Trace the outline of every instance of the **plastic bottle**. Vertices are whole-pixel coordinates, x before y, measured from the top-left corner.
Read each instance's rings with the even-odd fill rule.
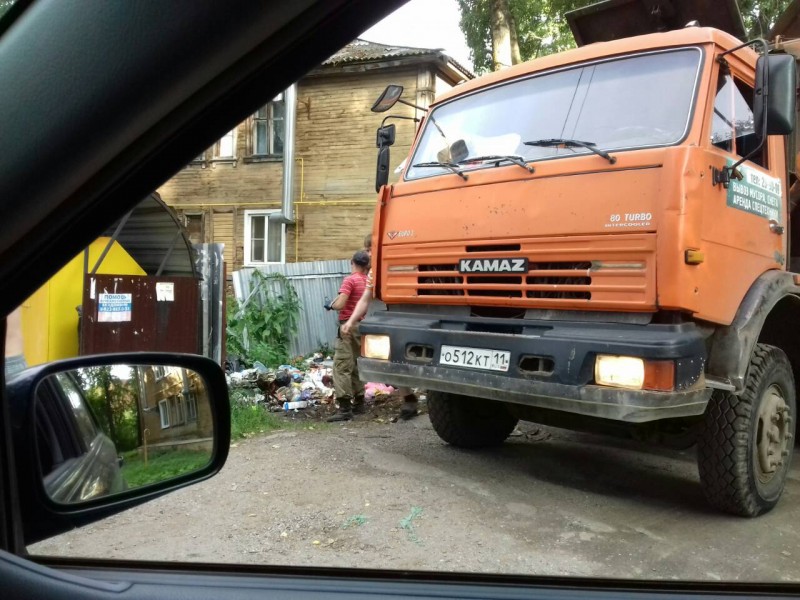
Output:
[[[305,408],[309,405],[309,401],[294,401],[290,402],[284,402],[283,406],[284,410],[289,411],[287,410],[301,409]]]

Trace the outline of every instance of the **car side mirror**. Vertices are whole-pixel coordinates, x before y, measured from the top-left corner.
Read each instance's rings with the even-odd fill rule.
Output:
[[[371,111],[376,113],[389,111],[398,101],[403,93],[403,86],[395,84],[388,85],[375,102],[371,108]]]
[[[221,367],[209,359],[192,355],[153,353],[138,353],[80,357],[27,369],[8,382],[8,391],[15,434],[13,441],[20,484],[27,544],[107,516],[215,474],[225,462],[230,441],[230,413],[226,383]]]
[[[383,125],[377,129],[376,141],[376,145],[379,149],[385,146],[391,146],[395,144],[396,128],[395,124]]]
[[[789,135],[794,131],[796,114],[797,81],[796,62],[792,55],[774,55],[760,56],[757,61],[753,108],[754,126],[756,133],[761,137],[768,135]],[[766,115],[766,130],[763,122]]]
[[[385,186],[388,182],[390,159],[390,150],[389,146],[384,146],[379,148],[378,153],[376,172],[376,179],[375,188],[376,192],[380,191],[381,187]]]

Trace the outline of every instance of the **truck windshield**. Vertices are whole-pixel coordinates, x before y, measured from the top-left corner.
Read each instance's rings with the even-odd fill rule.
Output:
[[[525,145],[526,141],[563,139],[584,141],[604,151],[671,145],[680,141],[687,131],[701,58],[700,49],[691,48],[650,54],[586,65],[514,81],[449,101],[432,111],[407,172],[406,179],[415,179],[452,172],[446,168],[431,166],[430,163],[454,163],[464,170],[493,167],[510,164],[470,159],[489,155],[516,156],[527,162],[592,153],[591,149],[575,144]],[[426,167],[413,166],[428,162]]]

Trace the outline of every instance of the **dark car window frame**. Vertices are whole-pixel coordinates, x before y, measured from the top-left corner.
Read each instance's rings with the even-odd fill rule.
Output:
[[[101,430],[97,423],[96,417],[93,413],[89,404],[79,387],[70,375],[65,373],[59,373],[54,376],[60,385],[63,396],[65,400],[65,408],[71,408],[73,419],[82,438],[84,450],[88,450]],[[73,395],[79,405],[75,406],[73,399]]]
[[[451,597],[477,596],[532,597],[534,592],[540,597],[576,597],[562,588],[583,587],[583,595],[623,596],[620,582],[579,581],[551,579],[539,581],[508,578],[479,578],[446,574],[441,577],[428,576],[426,585],[419,574],[391,575],[384,572],[370,572],[299,569],[274,569],[272,573],[280,576],[269,579],[265,569],[224,568],[212,569],[205,565],[188,566],[184,563],[133,564],[116,561],[77,561],[38,560],[57,569],[53,571],[17,557],[1,555],[2,571],[20,577],[12,582],[17,585],[26,576],[41,597],[47,595],[42,586],[54,597],[215,597],[263,597],[267,591],[286,597],[301,597],[313,594],[330,594],[332,589],[347,594],[441,596],[446,593]],[[80,191],[87,193],[58,198],[60,203],[73,200],[82,209],[64,213],[71,218],[62,223],[67,230],[58,240],[63,242],[65,235],[80,234],[68,248],[74,248],[92,238],[101,226],[126,210],[142,190],[172,172],[177,162],[188,160],[201,151],[202,141],[225,130],[219,124],[240,118],[243,106],[252,104],[251,100],[241,99],[256,88],[243,85],[237,88],[239,101],[233,103],[224,116],[211,119],[202,128],[194,121],[167,143],[163,134],[157,144],[132,146],[105,170]],[[10,428],[7,415],[7,404],[3,398],[0,406],[0,547],[24,556],[22,540],[17,537],[19,512],[15,497],[15,476],[10,449]],[[627,584],[624,591],[658,589],[684,595],[698,588],[719,594],[736,589],[757,593],[797,591],[787,584],[767,587],[752,586],[657,583],[653,586]],[[57,261],[51,260],[33,274],[7,275],[14,272],[10,265],[3,285],[19,280],[21,285],[6,300],[5,309],[14,306],[44,279]],[[352,21],[347,27],[349,14],[345,13],[327,21],[329,27],[342,26],[344,34],[324,40],[323,49],[301,55],[291,71],[294,76],[305,66],[319,60],[328,48],[354,29]],[[32,248],[12,266],[36,264],[37,252]],[[94,208],[98,209],[96,227],[75,216]],[[292,45],[285,59],[314,38],[312,34]],[[145,169],[148,175],[127,188],[138,169]],[[112,203],[112,191],[125,189],[122,201]],[[122,167],[120,161],[138,157],[137,167]],[[390,0],[374,11],[389,12],[396,3]],[[489,584],[482,591],[466,584],[482,582]],[[166,154],[181,148],[177,157],[164,160]],[[361,580],[359,584],[343,581],[343,576]],[[197,101],[215,104],[208,96],[202,96]],[[281,86],[288,70],[274,81]],[[11,577],[0,576],[5,585],[11,585]],[[410,582],[416,576],[420,584],[415,589]],[[202,119],[203,111],[195,111],[195,120]],[[159,168],[153,167],[160,159],[165,161]],[[437,585],[449,579],[450,586]],[[0,374],[0,384],[5,385],[4,376]]]
[[[83,440],[75,434],[77,425],[74,417],[68,409],[69,400],[64,396],[51,379],[42,383],[37,391],[37,397],[35,409],[37,419],[41,419],[43,426],[53,429],[53,437],[51,441],[57,442],[60,453],[63,461],[76,457],[86,451],[87,447]],[[39,448],[40,457],[43,449]],[[52,467],[58,467],[55,463]]]

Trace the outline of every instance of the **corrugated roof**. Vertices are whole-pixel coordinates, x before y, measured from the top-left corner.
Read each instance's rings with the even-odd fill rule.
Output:
[[[357,39],[347,45],[321,64],[326,65],[332,65],[379,60],[394,58],[440,54],[444,49],[433,49],[387,45],[361,39]]]
[[[117,240],[148,275],[156,275],[160,269],[163,276],[185,276],[197,278],[194,251],[188,238],[185,229],[180,223],[172,210],[161,199],[159,195],[154,193],[147,197],[136,207],[131,212],[120,231],[116,231],[119,224],[125,217],[121,218],[106,230],[105,235],[112,238],[117,232]]]
[[[425,48],[390,45],[369,41],[358,38],[346,46],[321,64],[325,66],[331,66],[402,58],[428,56],[444,59],[456,69],[464,74],[469,78],[474,78],[475,74],[446,54],[442,48]]]

